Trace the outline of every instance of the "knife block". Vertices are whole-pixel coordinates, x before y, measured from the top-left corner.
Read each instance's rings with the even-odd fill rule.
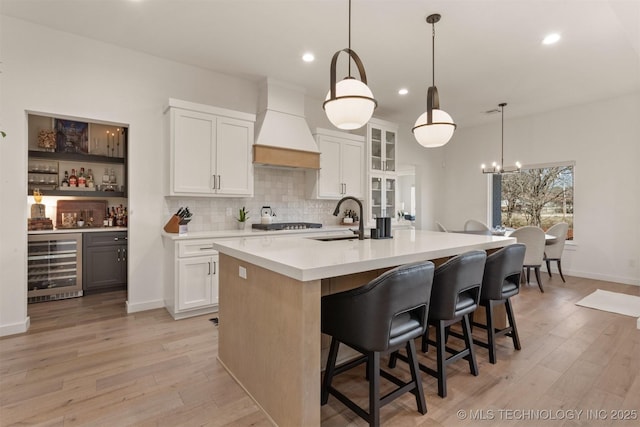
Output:
[[[168,233],[179,233],[180,231],[180,227],[179,225],[180,219],[177,215],[173,215],[165,225],[164,227],[164,231]]]

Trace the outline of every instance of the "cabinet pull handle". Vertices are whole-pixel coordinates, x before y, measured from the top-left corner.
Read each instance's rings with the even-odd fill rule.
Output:
[[[218,175],[218,189],[221,189],[221,175]]]
[[[209,260],[208,264],[209,272],[208,270],[208,275],[211,275],[211,263]]]
[[[119,263],[120,259],[120,249],[117,249],[117,260]]]
[[[214,269],[213,273],[214,275],[217,274],[216,271],[216,263],[214,260],[213,265],[214,265]]]
[[[212,189],[215,190],[216,188],[216,175],[212,175],[213,179],[213,185]]]
[[[211,247],[200,247],[199,250],[212,250],[214,249],[212,245]]]
[[[122,261],[125,262],[126,260],[126,249],[122,249]]]
[[[118,241],[120,239],[118,237],[114,237],[114,241]]]

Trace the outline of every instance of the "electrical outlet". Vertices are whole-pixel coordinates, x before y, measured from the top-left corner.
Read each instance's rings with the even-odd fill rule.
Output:
[[[232,208],[227,207],[226,210],[226,216],[231,216],[233,215],[232,210]]]
[[[246,268],[242,266],[239,266],[239,277],[244,278],[242,279],[247,279],[247,275]]]

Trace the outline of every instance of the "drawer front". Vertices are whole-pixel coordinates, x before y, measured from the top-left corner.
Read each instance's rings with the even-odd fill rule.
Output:
[[[127,232],[96,232],[94,233],[84,233],[83,238],[84,244],[86,247],[97,246],[120,245],[127,243]]]
[[[213,239],[204,239],[202,240],[196,240],[182,241],[178,242],[178,255],[180,258],[184,257],[188,257],[208,255],[217,255],[218,251],[213,248]]]

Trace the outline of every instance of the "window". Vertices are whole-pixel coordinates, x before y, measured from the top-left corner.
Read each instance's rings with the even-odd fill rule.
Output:
[[[565,222],[569,224],[568,239],[573,239],[573,210],[574,167],[573,163],[563,163],[522,169],[520,173],[493,175],[493,197],[492,222],[493,226],[501,225],[507,227],[516,228],[527,225],[538,226],[546,230],[556,223]]]

